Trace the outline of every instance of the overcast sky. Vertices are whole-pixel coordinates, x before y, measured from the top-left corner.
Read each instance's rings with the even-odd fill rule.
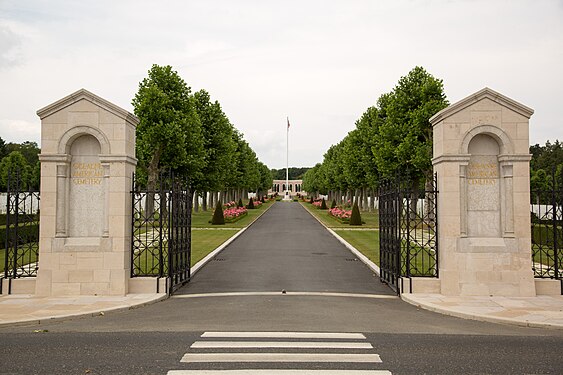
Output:
[[[390,91],[401,77],[418,65],[442,81],[451,104],[487,86],[535,110],[530,123],[531,144],[563,138],[563,0],[460,1],[450,0],[405,1],[347,0],[336,1],[278,0],[173,1],[105,0],[0,0],[0,137],[9,142],[40,141],[40,121],[36,114],[37,110],[79,89],[84,88],[132,112],[131,100],[152,64],[173,66],[193,90],[206,89],[222,106],[229,119],[243,134],[260,159],[271,168],[285,168],[286,116],[291,120],[289,166],[311,166],[320,161],[329,145],[337,143],[353,128],[356,119],[383,94]]]

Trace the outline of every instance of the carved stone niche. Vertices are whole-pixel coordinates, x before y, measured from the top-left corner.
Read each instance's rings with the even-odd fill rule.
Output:
[[[501,238],[514,238],[514,216],[513,163],[521,161],[519,156],[515,157],[511,151],[513,147],[509,137],[500,129],[487,125],[483,125],[475,128],[467,134],[466,139],[462,142],[461,153],[469,156],[468,162],[460,164],[461,233],[462,237]]]

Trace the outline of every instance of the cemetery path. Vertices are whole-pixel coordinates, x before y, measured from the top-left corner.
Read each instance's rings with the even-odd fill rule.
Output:
[[[231,292],[280,292],[284,290],[288,292],[326,292],[355,293],[392,295],[390,289],[379,281],[379,277],[372,272],[337,240],[298,203],[292,202],[275,203],[267,212],[215,258],[198,272],[186,286],[179,290],[176,294],[189,294]]]

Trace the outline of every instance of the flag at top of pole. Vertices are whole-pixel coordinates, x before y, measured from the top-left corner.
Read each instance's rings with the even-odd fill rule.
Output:
[[[290,127],[290,123],[288,117],[287,118],[287,127],[288,131]]]

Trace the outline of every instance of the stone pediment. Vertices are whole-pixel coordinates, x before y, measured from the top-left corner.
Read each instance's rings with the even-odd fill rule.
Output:
[[[81,89],[37,111],[37,115],[42,119],[46,118],[59,111],[82,100],[85,100],[135,125],[139,124],[139,119],[134,115],[122,108],[92,93],[85,89]]]
[[[485,88],[459,101],[440,111],[430,118],[430,124],[434,125],[443,120],[484,99],[488,99],[517,113],[529,119],[534,112],[532,109],[489,88]]]

